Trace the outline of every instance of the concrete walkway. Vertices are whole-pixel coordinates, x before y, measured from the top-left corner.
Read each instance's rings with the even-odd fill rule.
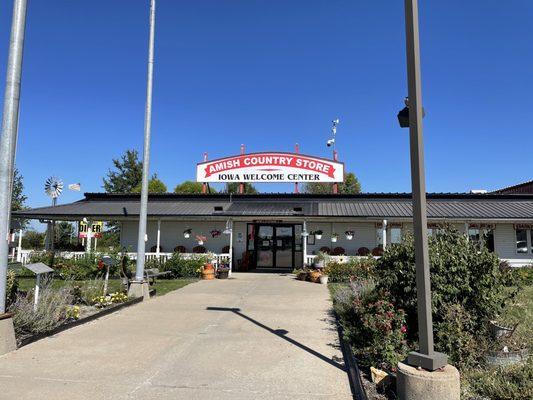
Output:
[[[291,277],[274,274],[234,274],[235,279],[199,282],[84,325],[63,332],[53,337],[36,342],[0,358],[0,399],[34,400],[119,399],[340,399],[352,399],[346,372],[343,368],[342,355],[337,348],[338,336],[328,314],[331,305],[327,288],[323,285],[297,281]]]

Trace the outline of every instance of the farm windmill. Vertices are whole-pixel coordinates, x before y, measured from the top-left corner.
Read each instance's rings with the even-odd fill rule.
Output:
[[[52,207],[56,206],[57,202],[57,198],[61,195],[64,185],[62,180],[56,177],[52,176],[47,179],[44,186],[45,192],[52,200]],[[51,222],[53,223],[48,223],[48,246],[50,250],[54,251],[54,235],[55,221]]]

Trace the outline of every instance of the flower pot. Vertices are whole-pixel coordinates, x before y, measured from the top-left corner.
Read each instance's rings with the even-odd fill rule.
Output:
[[[320,277],[321,275],[320,271],[314,270],[312,271],[310,271],[308,275],[310,281],[315,283],[319,282]]]
[[[498,339],[504,337],[510,337],[514,331],[516,327],[507,327],[497,324],[496,321],[490,321],[489,324],[489,328],[491,333],[495,339]]]
[[[321,275],[319,279],[321,284],[327,284],[328,282],[329,277],[326,275]]]
[[[201,275],[203,280],[211,280],[215,279],[215,273],[214,269],[204,269],[203,271],[202,269]]]
[[[315,267],[313,268],[319,269],[323,269],[324,267],[324,260],[319,260],[321,261],[314,262],[313,266]]]
[[[190,233],[184,233],[184,238],[188,239],[189,237],[190,239]]]
[[[332,238],[331,236],[331,241],[332,243],[336,243],[338,238],[334,236]]]
[[[353,240],[353,235],[346,235],[346,239],[349,240]]]
[[[315,234],[316,241],[317,240],[321,240],[322,238],[322,234]]]
[[[297,280],[305,281],[307,278],[308,273],[306,271],[302,271],[298,273],[296,277]]]

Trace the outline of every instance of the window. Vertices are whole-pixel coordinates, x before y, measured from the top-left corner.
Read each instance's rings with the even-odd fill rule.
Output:
[[[469,240],[473,242],[476,246],[477,247],[481,247],[481,242],[480,229],[478,228],[469,228],[468,230],[468,234]]]
[[[528,252],[528,240],[527,236],[528,231],[525,229],[516,229],[516,252],[520,254],[523,254]]]
[[[396,244],[401,243],[401,228],[394,227],[390,229],[390,240],[391,244]]]

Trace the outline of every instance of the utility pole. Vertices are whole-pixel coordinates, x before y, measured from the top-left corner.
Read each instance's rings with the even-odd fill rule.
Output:
[[[434,351],[430,275],[427,230],[427,213],[424,160],[422,96],[419,39],[418,6],[418,0],[405,0],[406,39],[409,107],[409,124],[411,168],[415,249],[418,324],[419,334],[419,351],[409,353],[407,361],[409,365],[432,371],[447,366],[447,355]]]
[[[143,284],[144,280],[145,251],[147,217],[148,195],[149,167],[150,157],[150,146],[151,126],[152,104],[153,70],[154,58],[155,15],[156,0],[151,0],[150,7],[150,25],[149,48],[148,60],[147,85],[145,115],[144,132],[144,147],[143,160],[142,183],[139,219],[139,224],[137,250],[136,271],[135,280],[137,284]]]
[[[8,259],[8,241],[10,221],[10,214],[15,153],[17,139],[19,111],[21,78],[26,14],[26,0],[14,0],[12,23],[6,79],[1,137],[0,142],[0,258],[0,315],[5,313],[7,267]]]

